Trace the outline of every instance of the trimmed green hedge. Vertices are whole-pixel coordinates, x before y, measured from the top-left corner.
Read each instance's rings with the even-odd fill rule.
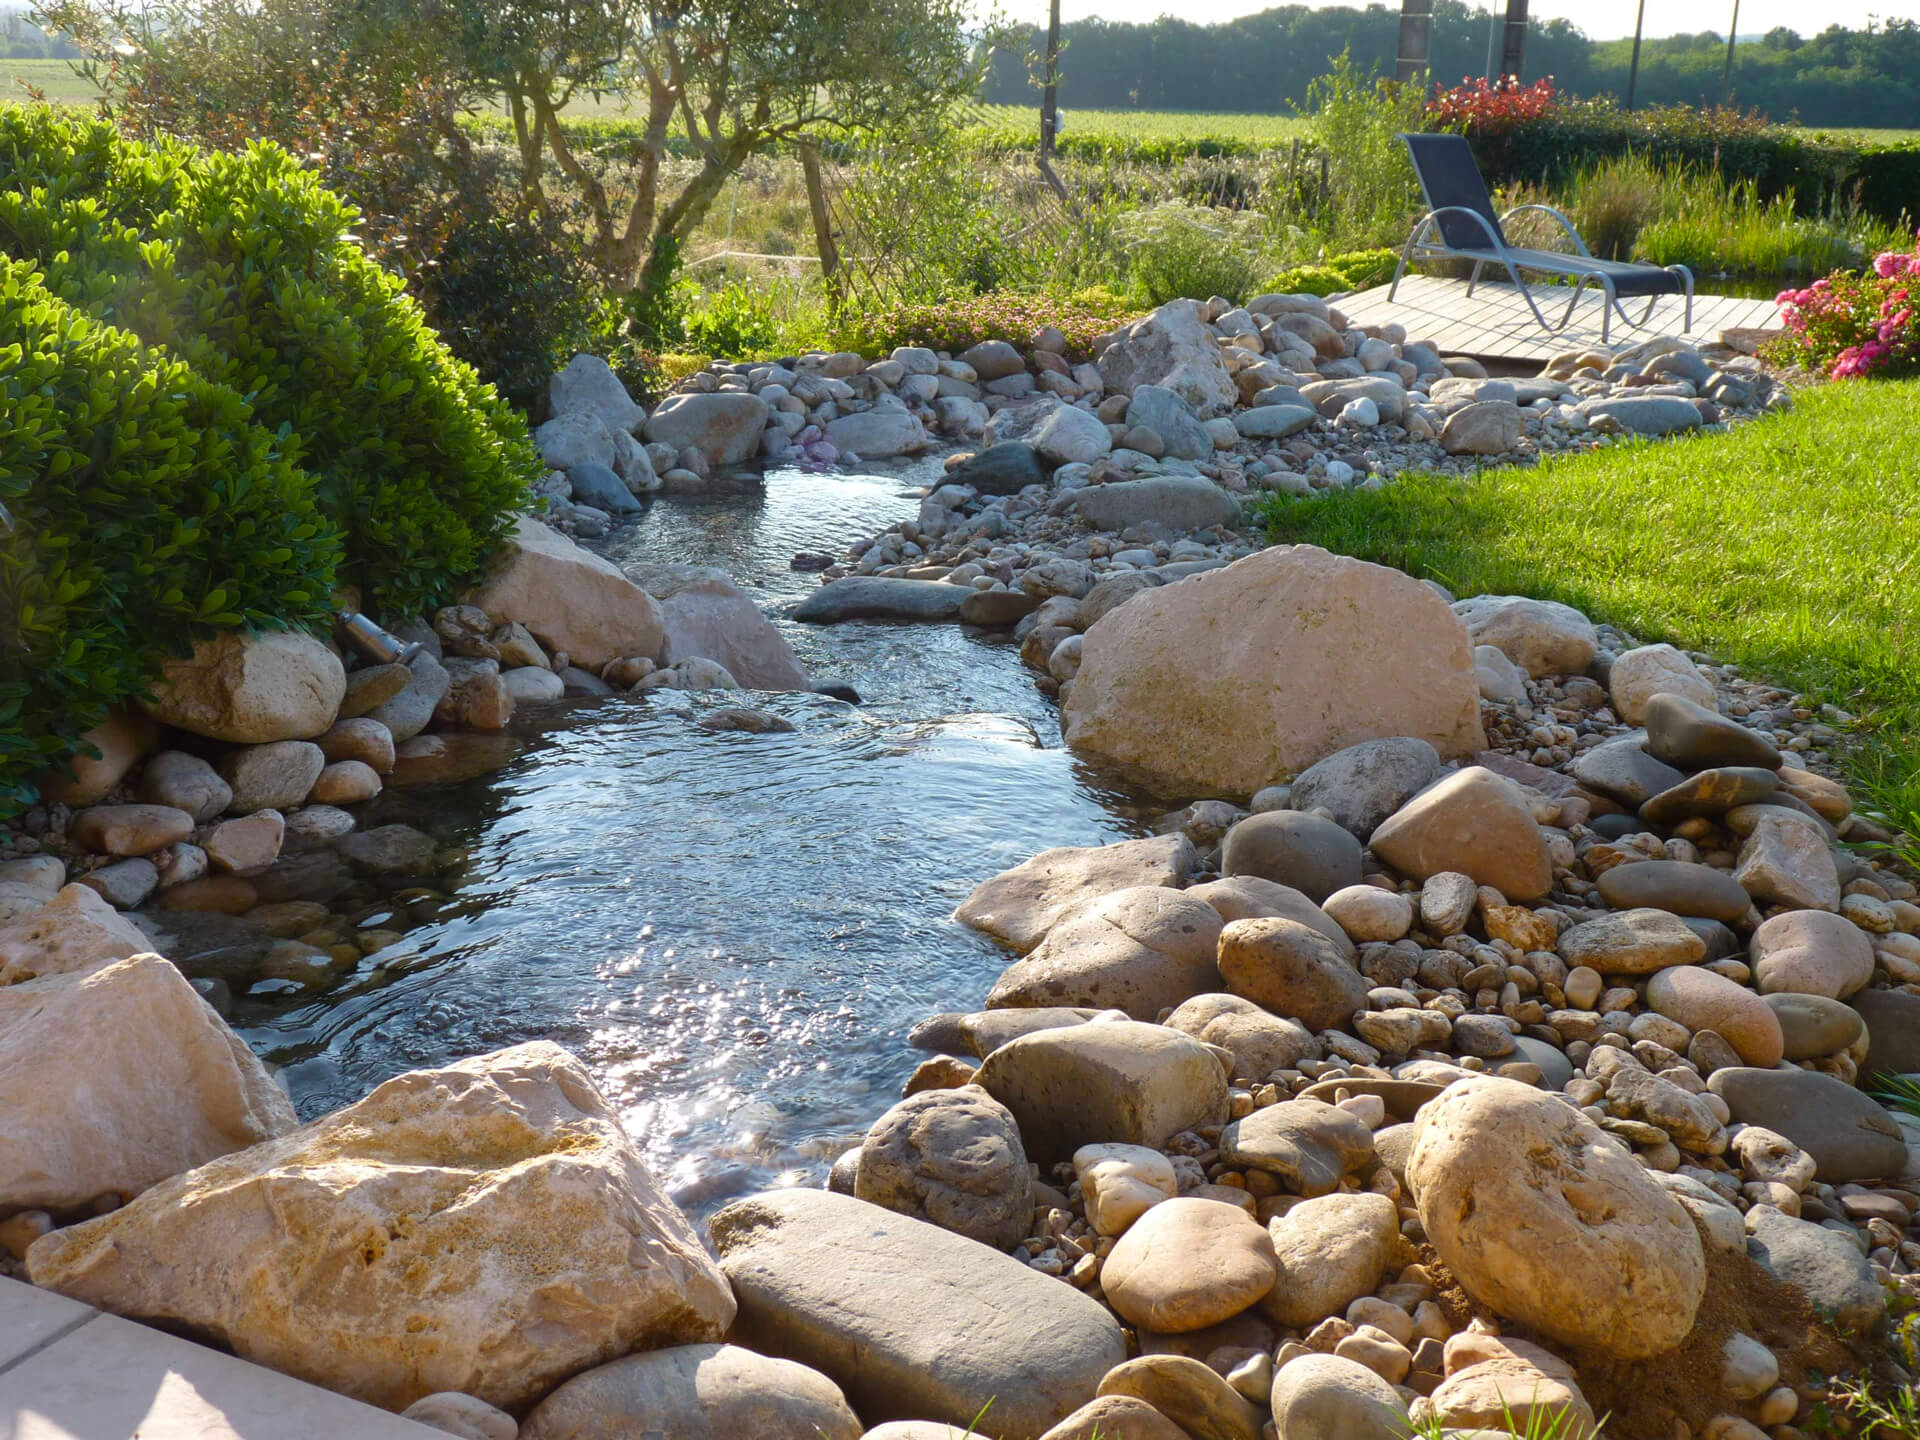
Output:
[[[0,110],[0,251],[40,266],[48,289],[78,307],[182,358],[202,377],[248,397],[259,423],[281,431],[290,456],[314,477],[319,504],[343,536],[340,576],[374,613],[396,617],[437,607],[483,565],[529,500],[540,467],[521,418],[446,349],[396,278],[383,272],[353,241],[354,212],[275,146],[255,146],[243,154],[203,154],[181,144],[147,146],[124,141],[104,122],[62,119],[45,109]]]
[[[320,625],[336,585],[354,585],[371,614],[396,619],[443,605],[482,568],[530,499],[541,468],[522,419],[447,350],[400,288],[354,242],[355,213],[277,148],[259,146],[237,156],[125,141],[108,124],[39,108],[0,107],[0,262],[6,266],[6,324],[0,328],[0,498],[14,518],[0,554],[0,812],[30,797],[33,781],[115,702],[144,692],[165,657],[222,628]]]
[[[164,655],[219,627],[317,624],[325,620],[341,539],[319,512],[311,479],[292,464],[275,435],[252,422],[245,400],[122,330],[103,324],[52,295],[27,263],[0,264],[0,495],[12,522],[0,531],[0,810],[31,800],[33,778],[72,752],[74,737],[102,719],[109,705],[143,693]]]

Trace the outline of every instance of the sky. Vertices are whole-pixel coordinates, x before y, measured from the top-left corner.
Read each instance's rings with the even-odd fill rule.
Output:
[[[1755,35],[1783,25],[1809,35],[1834,23],[1859,29],[1871,18],[1920,18],[1920,0],[1770,0],[1739,0],[1739,32]],[[1305,3],[1319,9],[1333,0],[1062,0],[1062,18],[1068,21],[1096,17],[1125,22],[1145,22],[1167,13],[1204,24],[1257,12],[1282,3]],[[1532,0],[1530,14],[1541,19],[1567,18],[1596,40],[1632,35],[1638,0]],[[1710,30],[1724,35],[1734,0],[1646,0],[1645,34],[1653,37]],[[1045,22],[1046,0],[1004,0],[1003,8],[1010,18]],[[1489,0],[1467,0],[1477,8],[1484,8]],[[1494,0],[1503,13],[1505,0]]]

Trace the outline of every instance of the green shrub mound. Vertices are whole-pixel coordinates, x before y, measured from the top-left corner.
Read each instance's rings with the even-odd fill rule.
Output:
[[[32,799],[31,779],[71,752],[75,736],[103,718],[110,704],[143,693],[163,655],[218,627],[313,624],[323,619],[340,552],[339,535],[318,510],[312,479],[294,465],[273,433],[252,422],[245,400],[122,330],[103,324],[49,293],[29,264],[4,261],[0,269],[0,493],[12,524],[0,528],[0,809]]]
[[[198,375],[249,399],[257,422],[280,432],[289,457],[312,476],[320,508],[342,534],[339,580],[357,587],[370,611],[396,616],[435,608],[481,567],[525,505],[539,465],[520,418],[442,344],[396,278],[384,272],[353,243],[354,212],[275,146],[256,146],[241,154],[203,154],[180,144],[142,145],[124,141],[105,122],[60,119],[45,109],[0,110],[0,252],[38,265],[48,289],[69,303],[183,359]]]
[[[0,107],[0,266],[7,285],[0,339],[0,500],[9,512],[0,555],[0,813],[31,797],[34,778],[65,757],[112,703],[144,693],[165,659],[219,629],[317,626],[337,585],[353,585],[372,614],[395,618],[437,608],[480,571],[529,499],[540,466],[522,420],[439,341],[412,300],[355,243],[355,213],[274,147],[208,156],[179,143],[133,144],[102,121],[66,119],[45,108]]]

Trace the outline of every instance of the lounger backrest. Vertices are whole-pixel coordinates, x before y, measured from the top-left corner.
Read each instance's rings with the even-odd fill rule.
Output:
[[[1429,210],[1457,207],[1478,211],[1504,245],[1505,239],[1489,193],[1466,138],[1460,135],[1406,133],[1401,136],[1407,145]],[[1462,215],[1442,215],[1438,223],[1443,239],[1451,249],[1488,249],[1489,239],[1483,229]]]

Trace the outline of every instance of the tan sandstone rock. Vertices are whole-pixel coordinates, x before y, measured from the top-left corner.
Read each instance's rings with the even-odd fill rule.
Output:
[[[347,687],[343,663],[323,642],[303,632],[284,631],[249,634],[227,633],[196,645],[190,658],[166,660],[147,711],[161,722],[210,738],[248,745],[308,738],[323,734],[334,722]]]
[[[504,544],[487,581],[463,598],[496,620],[519,621],[550,650],[565,650],[575,664],[596,671],[611,661],[626,656],[658,657],[666,642],[665,622],[657,603],[609,562],[531,518],[521,517],[514,536]]]
[[[141,931],[90,888],[76,883],[62,887],[52,899],[36,910],[0,928],[0,987],[46,975],[93,970],[109,962],[150,951],[153,945]]]
[[[0,1210],[78,1206],[109,1190],[132,1195],[202,1163],[284,1133],[298,1123],[291,1104],[251,1053],[172,964],[156,954],[138,954],[96,970],[53,974],[0,989]]]
[[[1464,628],[1432,589],[1399,572],[1305,546],[1283,546],[1142,594],[1102,618],[1085,634],[1081,665],[1063,713],[1066,738],[1075,747],[1191,788],[1248,794],[1359,741],[1402,735],[1427,740],[1444,757],[1461,758],[1483,747],[1472,655]]]
[[[240,1356],[391,1409],[438,1391],[458,1391],[508,1409],[528,1404],[565,1377],[634,1349],[720,1339],[736,1313],[731,1291],[676,1207],[661,1192],[582,1065],[556,1045],[538,1042],[391,1079],[362,1100],[299,1130],[175,1177],[119,1211],[42,1238],[27,1257],[33,1282],[119,1314],[188,1326],[233,1347]]]
[[[1239,1206],[1196,1197],[1171,1198],[1147,1210],[1118,1238],[1101,1271],[1101,1286],[1108,1301],[1125,1320],[1157,1333],[1183,1333],[1218,1324],[1251,1307],[1272,1290],[1277,1272],[1272,1241],[1265,1229]]]
[[[1140,886],[1178,886],[1199,867],[1199,856],[1186,836],[1177,834],[1127,841],[1101,847],[1063,847],[1050,849],[980,884],[956,910],[953,918],[1002,942],[1022,954],[1032,951],[1069,910],[1113,891]]]
[[[1586,1116],[1560,1099],[1515,1080],[1477,1076],[1456,1083],[1420,1110],[1406,1176],[1429,1239],[1470,1297],[1564,1344],[1601,1349],[1622,1359],[1643,1359],[1672,1349],[1686,1338],[1705,1292],[1706,1267],[1699,1235],[1684,1210]]]
[[[1510,901],[1531,901],[1545,896],[1552,883],[1552,865],[1546,844],[1521,787],[1481,766],[1471,766],[1452,774],[1415,797],[1375,830],[1368,844],[1374,854],[1404,874],[1422,881],[1446,872],[1458,872],[1499,891]]]

